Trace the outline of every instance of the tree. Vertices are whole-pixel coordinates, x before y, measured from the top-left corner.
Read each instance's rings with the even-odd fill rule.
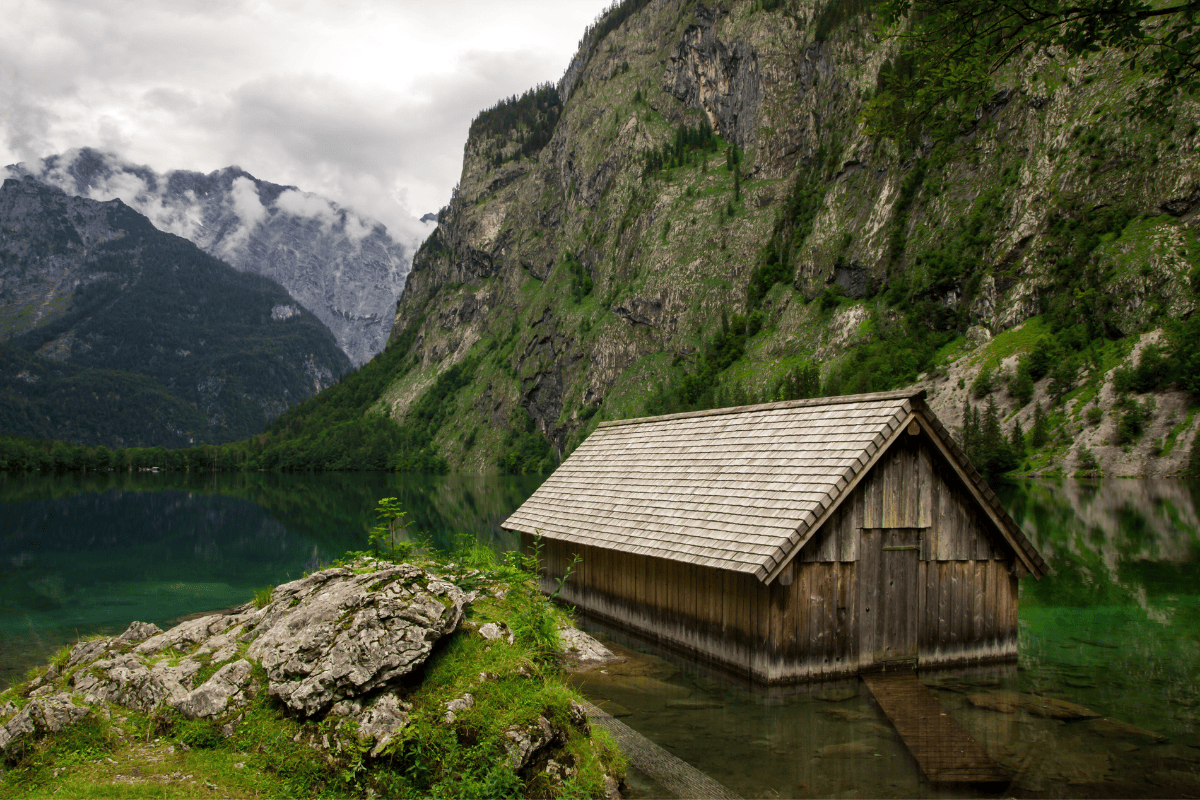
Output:
[[[1044,412],[1040,402],[1035,407],[1033,424],[1031,432],[1031,443],[1034,449],[1039,449],[1045,445],[1049,440],[1050,434],[1050,424],[1048,415]]]
[[[1010,433],[1010,447],[1018,461],[1024,457],[1026,453],[1026,448],[1024,432],[1019,419],[1015,421]]]
[[[1126,69],[1143,72],[1152,79],[1140,84],[1134,110],[1145,115],[1157,115],[1169,110],[1180,94],[1196,94],[1200,86],[1200,0],[1167,0],[1163,3],[1140,0],[884,0],[880,16],[890,36],[901,41],[901,55],[880,70],[878,91],[866,111],[867,129],[912,143],[925,131],[943,139],[956,135],[994,95],[994,77],[1021,52],[1056,50],[1071,57],[1087,57],[1106,48],[1120,52]]]

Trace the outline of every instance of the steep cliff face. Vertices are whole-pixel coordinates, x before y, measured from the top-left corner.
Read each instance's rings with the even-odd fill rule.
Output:
[[[106,446],[180,446],[231,441],[262,432],[268,422],[293,405],[332,385],[351,365],[327,329],[272,280],[238,272],[183,239],[155,229],[148,220],[117,200],[105,202],[70,196],[31,178],[5,180],[0,190],[0,335],[0,428],[4,433]]]
[[[103,201],[118,198],[147,217],[161,230],[187,238],[206,252],[242,271],[262,275],[279,283],[333,332],[338,344],[355,365],[362,364],[383,349],[411,258],[405,247],[391,238],[383,225],[308,192],[263,181],[234,166],[206,174],[182,170],[160,174],[148,168],[124,162],[112,155],[85,148],[41,161],[9,167],[10,174],[27,175],[75,195]]]
[[[451,364],[466,363],[473,379],[454,399],[459,413],[438,435],[440,449],[458,468],[492,468],[531,424],[561,456],[600,420],[667,410],[716,388],[723,403],[786,396],[805,367],[818,369],[825,391],[855,390],[920,381],[946,423],[960,425],[964,400],[996,403],[1006,428],[1018,420],[1028,430],[1039,403],[1064,432],[1032,456],[1032,469],[1074,468],[1085,446],[1112,472],[1162,474],[1178,469],[1197,427],[1187,394],[1162,391],[1137,440],[1104,437],[1083,410],[1090,404],[1113,423],[1130,399],[1112,388],[1115,367],[1136,362],[1145,336],[1195,310],[1187,275],[1200,261],[1194,218],[1200,203],[1196,105],[1183,102],[1171,118],[1144,122],[1124,113],[1134,83],[1103,53],[1082,64],[1034,56],[1016,60],[972,128],[950,143],[927,142],[912,153],[864,133],[858,117],[895,50],[875,36],[876,20],[815,1],[772,13],[753,3],[699,4],[682,0],[651,0],[601,36],[589,32],[558,90],[565,103],[548,145],[532,158],[496,158],[518,150],[524,128],[474,137],[466,143],[462,179],[435,232],[419,250],[396,314],[392,338],[420,364],[391,386],[379,408],[402,420],[409,405]],[[1038,347],[1039,336],[1077,365],[1070,377],[1037,377],[1033,393],[1009,391],[1021,357]],[[976,381],[981,372],[995,377],[991,390]]]

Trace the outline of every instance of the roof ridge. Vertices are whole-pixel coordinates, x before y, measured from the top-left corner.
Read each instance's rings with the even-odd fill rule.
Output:
[[[923,400],[926,395],[925,389],[903,389],[893,391],[813,398],[722,408],[655,416],[606,421],[599,424],[596,428],[605,428],[688,418],[695,418],[742,413],[751,413],[809,407],[829,406],[854,403],[887,400]]]

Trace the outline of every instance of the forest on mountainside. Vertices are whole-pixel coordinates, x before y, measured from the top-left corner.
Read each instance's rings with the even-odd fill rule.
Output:
[[[118,201],[101,204],[32,182],[7,180],[0,197],[7,223],[0,235],[0,263],[9,337],[0,347],[0,426],[5,433],[105,446],[182,446],[233,441],[261,432],[272,418],[336,380],[350,365],[328,331],[272,280],[236,271],[185,240],[156,230],[147,220]],[[15,313],[23,308],[49,305],[43,298],[51,298],[54,311],[32,324]]]

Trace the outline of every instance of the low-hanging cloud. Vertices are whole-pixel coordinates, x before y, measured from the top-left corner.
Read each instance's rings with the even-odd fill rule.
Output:
[[[519,0],[503,4],[471,0],[447,4],[380,4],[371,0],[256,0],[89,0],[25,0],[7,14],[0,30],[0,164],[32,160],[83,146],[99,147],[162,172],[177,168],[208,172],[236,163],[258,178],[316,193],[387,226],[394,237],[413,245],[433,227],[417,220],[446,202],[461,170],[462,150],[471,118],[498,100],[561,75],[583,30],[609,0],[587,0],[558,4]],[[156,209],[146,195],[141,203],[179,230],[191,223],[168,207]],[[137,187],[114,187],[125,195]]]

